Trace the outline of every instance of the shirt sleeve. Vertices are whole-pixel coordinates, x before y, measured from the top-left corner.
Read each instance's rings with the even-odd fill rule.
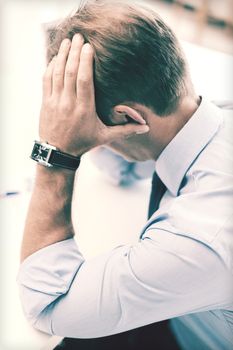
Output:
[[[228,303],[231,296],[227,286],[229,276],[226,275],[226,271],[219,257],[208,247],[194,240],[163,231],[153,229],[148,229],[147,237],[132,246],[128,245],[118,247],[107,253],[86,261],[79,251],[74,239],[63,241],[44,248],[27,258],[21,265],[18,276],[18,280],[22,302],[26,316],[36,328],[48,333],[63,336],[82,338],[91,338],[105,336],[125,331],[155,322],[189,313],[222,307]]]

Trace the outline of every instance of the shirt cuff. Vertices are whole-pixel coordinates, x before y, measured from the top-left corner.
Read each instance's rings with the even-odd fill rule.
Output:
[[[21,299],[25,316],[33,323],[35,322],[39,314],[49,305],[59,297],[67,293],[77,272],[82,264],[84,259],[77,246],[75,240],[72,238],[51,245],[39,250],[25,259],[19,269],[17,280],[19,286]]]

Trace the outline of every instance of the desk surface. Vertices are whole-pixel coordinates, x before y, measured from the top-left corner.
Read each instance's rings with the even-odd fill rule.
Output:
[[[112,248],[117,245],[136,241],[141,227],[145,222],[149,191],[149,181],[142,181],[129,188],[122,188],[116,187],[105,181],[105,176],[95,169],[87,156],[81,166],[74,199],[73,212],[74,225],[78,230],[78,245],[86,258]],[[25,217],[30,196],[29,192],[13,197],[5,198],[0,200],[2,223],[1,237],[2,241],[1,266],[1,336],[2,348],[32,350],[54,348],[51,342],[58,343],[58,338],[49,339],[49,337],[32,329],[24,318],[20,305],[16,280],[19,258],[19,253]],[[232,57],[206,49],[200,48],[190,44],[184,44],[185,51],[188,57],[193,78],[198,93],[205,95],[211,99],[232,99],[232,82],[229,78],[232,67]]]

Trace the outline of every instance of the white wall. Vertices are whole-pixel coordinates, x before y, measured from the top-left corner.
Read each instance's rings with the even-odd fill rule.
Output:
[[[47,22],[52,21],[65,15],[78,6],[79,1],[25,1],[9,0],[2,2],[1,8],[1,62],[0,67],[1,71],[0,80],[1,96],[0,119],[1,127],[0,138],[1,174],[0,193],[3,191],[17,189],[25,186],[27,175],[33,172],[33,162],[29,160],[29,156],[32,146],[33,140],[37,138],[38,120],[41,100],[41,78],[44,68],[44,39],[41,24]]]

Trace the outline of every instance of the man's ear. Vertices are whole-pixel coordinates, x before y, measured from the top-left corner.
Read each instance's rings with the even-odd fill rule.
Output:
[[[146,123],[146,122],[142,116],[139,111],[136,110],[132,107],[130,107],[126,105],[118,105],[113,108],[113,109],[111,117],[112,121],[113,122],[117,124],[135,123],[143,125],[147,124]]]

